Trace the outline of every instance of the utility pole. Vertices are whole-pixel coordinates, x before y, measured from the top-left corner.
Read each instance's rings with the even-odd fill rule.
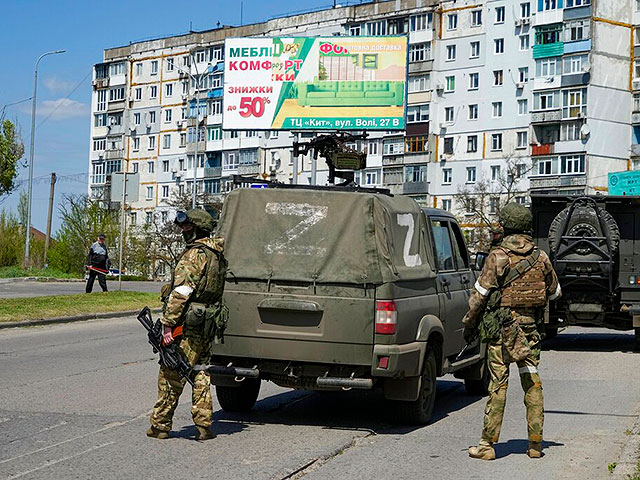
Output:
[[[119,289],[121,292],[122,288],[122,277],[123,255],[123,242],[124,230],[126,225],[125,218],[125,206],[126,194],[127,178],[128,160],[127,165],[123,171],[123,190],[121,206],[121,217],[120,234],[119,257],[119,271],[118,275]]]
[[[46,269],[48,264],[47,259],[47,255],[50,241],[51,229],[53,207],[54,201],[54,197],[56,178],[56,174],[52,173],[51,175],[50,192],[48,212],[46,233],[44,251],[44,257],[43,264]]]

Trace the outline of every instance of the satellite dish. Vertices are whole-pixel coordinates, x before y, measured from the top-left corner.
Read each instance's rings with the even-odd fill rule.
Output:
[[[589,72],[591,68],[591,65],[589,61],[587,59],[582,65],[582,71],[585,73]]]
[[[586,139],[590,134],[590,129],[589,125],[585,123],[586,124],[583,124],[580,130],[580,134],[582,139]]]

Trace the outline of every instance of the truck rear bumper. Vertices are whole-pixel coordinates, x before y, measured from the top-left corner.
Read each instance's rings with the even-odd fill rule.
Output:
[[[396,345],[374,345],[371,375],[377,377],[399,378],[412,377],[420,376],[420,370],[426,349],[426,342],[413,342],[408,344]],[[380,360],[387,357],[387,368],[382,368]],[[386,362],[383,359],[382,366]]]

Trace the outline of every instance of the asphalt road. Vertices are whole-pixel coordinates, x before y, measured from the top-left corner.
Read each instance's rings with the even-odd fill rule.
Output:
[[[514,366],[501,442],[497,447],[498,459],[492,463],[469,459],[465,449],[478,440],[485,400],[465,395],[462,383],[448,376],[438,382],[438,396],[433,423],[423,428],[397,427],[388,422],[388,407],[378,393],[352,392],[323,394],[286,390],[265,382],[254,411],[245,415],[215,411],[217,438],[207,442],[196,442],[189,412],[190,395],[186,391],[177,412],[171,439],[162,441],[145,437],[149,412],[154,402],[157,364],[140,326],[132,318],[0,331],[0,478],[58,479],[167,478],[217,478],[260,479],[302,477],[317,479],[459,478],[482,479],[607,479],[607,464],[615,461],[640,408],[640,357],[630,352],[634,336],[601,330],[568,330],[549,343],[541,367],[546,399],[545,458],[533,461],[524,454],[527,445],[522,394]]]
[[[85,293],[85,282],[50,282],[28,281],[19,281],[21,282],[0,283],[0,298],[20,298],[41,296],[58,295]],[[131,281],[122,281],[122,290],[128,291],[149,292],[159,292],[163,283],[157,282]],[[118,290],[118,280],[109,280],[106,287],[110,290]],[[94,283],[93,292],[100,292],[101,289],[96,279]]]

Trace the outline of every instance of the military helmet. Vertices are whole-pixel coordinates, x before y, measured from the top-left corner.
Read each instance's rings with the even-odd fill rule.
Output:
[[[180,211],[176,213],[175,223],[179,225],[189,223],[202,230],[209,233],[214,230],[215,224],[213,217],[203,209],[191,209],[186,212]]]
[[[510,203],[501,208],[499,215],[499,223],[504,229],[519,232],[524,232],[532,230],[533,224],[533,218],[530,210],[522,205],[515,203]]]

